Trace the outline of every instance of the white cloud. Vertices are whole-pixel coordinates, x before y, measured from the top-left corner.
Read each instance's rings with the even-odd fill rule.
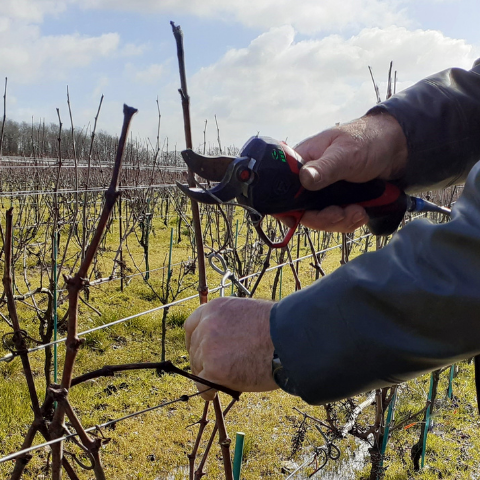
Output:
[[[2,0],[0,12],[0,43],[1,73],[11,77],[16,83],[31,84],[38,80],[63,79],[70,70],[87,66],[97,59],[108,56],[118,50],[120,39],[118,33],[106,33],[96,36],[81,35],[77,33],[61,35],[43,35],[40,26],[44,21],[46,16],[55,16],[65,11],[73,0]],[[124,54],[136,54],[134,46],[127,44],[124,48]]]
[[[64,78],[67,72],[80,67],[85,67],[97,59],[106,57],[117,50],[120,42],[119,34],[113,33],[108,33],[93,37],[77,34],[65,35],[43,36],[38,26],[28,24],[21,20],[9,20],[7,28],[0,30],[0,58],[2,58],[1,73],[11,77],[18,83],[32,83],[40,79],[44,80]]]
[[[107,33],[96,37],[88,37],[77,34],[56,36],[45,36],[41,38],[37,51],[43,59],[47,59],[52,63],[56,64],[64,60],[68,62],[68,67],[71,68],[87,66],[97,57],[106,57],[118,48],[120,38],[117,33]]]
[[[106,88],[110,83],[109,77],[105,76],[101,76],[97,81],[94,89],[91,95],[92,99],[99,99],[104,92]]]
[[[173,13],[179,15],[189,14],[194,16],[215,18],[221,21],[229,21],[236,20],[247,26],[267,29],[287,23],[292,25],[300,32],[309,34],[321,31],[333,31],[349,27],[401,25],[408,25],[409,21],[402,7],[408,0],[343,0],[340,5],[338,0],[304,0],[300,1],[284,0],[139,0],[134,1],[128,0],[74,0],[83,8],[132,11],[154,13]]]
[[[38,23],[42,21],[45,15],[49,14],[54,15],[58,14],[66,9],[69,0],[2,0],[0,13],[2,17],[7,17],[11,19]]]
[[[120,54],[123,56],[139,56],[143,54],[149,47],[148,45],[144,44],[139,45],[132,43],[126,43],[121,50]]]
[[[427,75],[451,66],[470,67],[477,52],[463,41],[449,38],[436,31],[409,30],[397,27],[366,29],[347,40],[336,34],[317,40],[295,41],[295,33],[291,25],[271,30],[255,39],[247,48],[229,50],[217,63],[202,69],[190,79],[190,94],[194,121],[198,131],[206,118],[212,120],[215,113],[219,119],[227,142],[238,144],[256,132],[281,138],[288,137],[295,142],[339,121],[344,122],[362,114],[376,102],[367,66],[371,65],[384,95],[388,67],[391,60],[398,71],[399,89],[410,85]]]
[[[153,64],[143,70],[137,70],[134,74],[136,80],[140,83],[155,84],[164,76],[165,72],[165,66],[161,64]]]
[[[72,5],[93,10],[85,14],[99,15],[98,9],[158,14],[164,13],[212,18],[225,24],[239,23],[265,31],[244,48],[231,49],[213,64],[206,66],[188,79],[194,136],[194,142],[201,140],[205,119],[208,119],[207,141],[215,142],[214,114],[218,119],[223,143],[240,146],[251,134],[262,133],[295,142],[338,121],[347,121],[365,112],[376,101],[367,66],[372,65],[383,96],[388,66],[392,59],[398,73],[398,89],[404,88],[431,73],[453,65],[469,68],[478,51],[464,41],[447,37],[438,31],[414,30],[404,10],[413,0],[343,0],[340,9],[338,0],[153,0],[0,0],[2,7],[0,11],[0,78],[7,75],[12,84],[28,83],[41,105],[42,90],[52,79],[70,82],[71,77],[81,78],[85,91],[82,100],[85,106],[92,99],[91,105],[78,113],[77,125],[91,120],[95,114],[100,93],[107,94],[101,116],[102,127],[117,133],[122,101],[128,101],[141,109],[134,126],[145,135],[156,136],[156,95],[160,96],[162,112],[162,133],[181,146],[183,131],[175,55],[170,43],[159,63],[148,64],[142,56],[154,43],[138,44],[136,36],[119,28],[124,44],[116,32],[95,36],[81,35],[83,26],[79,25],[80,34],[44,36],[40,27],[43,21]],[[129,20],[136,21],[144,17],[129,14]],[[432,3],[438,0],[417,0],[423,3]],[[104,66],[98,64],[101,59],[108,59]],[[80,99],[80,86],[77,82],[77,94]],[[218,39],[230,44],[232,39]],[[318,36],[306,40],[311,33]],[[25,99],[18,95],[19,103]]]

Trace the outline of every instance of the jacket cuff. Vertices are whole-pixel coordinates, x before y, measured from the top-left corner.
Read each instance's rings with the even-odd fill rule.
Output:
[[[275,351],[272,362],[272,373],[274,380],[278,387],[279,387],[287,393],[292,395],[299,396],[300,394],[298,390],[298,387],[289,374],[283,365],[280,358]]]

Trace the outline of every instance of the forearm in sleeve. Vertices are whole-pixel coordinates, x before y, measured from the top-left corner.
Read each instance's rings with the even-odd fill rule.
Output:
[[[472,70],[468,71],[458,68],[449,69],[424,79],[413,86],[395,95],[388,100],[371,109],[369,113],[387,112],[396,118],[402,127],[407,140],[409,155],[406,169],[396,183],[402,188],[410,192],[439,188],[464,182],[469,171],[480,158],[480,66],[478,63]]]
[[[435,226],[426,220],[415,220],[396,234],[391,243],[379,251],[362,255],[310,286],[287,297],[274,306],[271,315],[271,334],[274,345],[289,380],[287,391],[300,395],[307,403],[320,404],[340,399],[373,389],[401,382],[480,352],[480,162],[474,168],[468,178],[464,193],[453,209],[452,221]]]

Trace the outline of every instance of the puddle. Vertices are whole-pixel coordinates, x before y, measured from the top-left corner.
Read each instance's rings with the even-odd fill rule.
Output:
[[[189,467],[187,466],[176,467],[171,473],[169,473],[167,477],[156,477],[155,480],[171,480],[188,479],[189,477]]]
[[[357,472],[362,469],[369,460],[368,445],[364,442],[355,439],[356,446],[355,450],[351,451],[342,450],[341,458],[337,461],[329,460],[324,468],[317,473],[312,479],[323,480],[355,480]],[[175,480],[188,478],[189,469],[186,465],[175,469],[166,477],[158,477],[154,480]],[[303,469],[289,477],[291,474],[285,474],[285,479],[288,478],[291,480],[305,480],[309,478]],[[292,467],[292,471],[299,466],[312,455],[303,457],[299,462],[291,462]]]
[[[364,442],[355,439],[355,441],[357,448],[348,451],[342,449],[342,455],[338,461],[329,460],[325,467],[312,477],[313,479],[332,480],[355,480],[357,472],[362,469],[369,460],[369,446]],[[285,477],[291,480],[303,480],[308,478],[307,474],[302,469],[290,477],[286,474]],[[301,465],[303,461],[307,460],[308,456],[306,456],[296,464],[296,469]]]

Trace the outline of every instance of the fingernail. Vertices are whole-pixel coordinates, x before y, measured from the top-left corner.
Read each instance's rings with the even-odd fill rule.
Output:
[[[332,217],[331,216],[330,222],[331,224],[335,224],[340,222],[344,220],[345,216],[343,214],[339,214]]]
[[[361,222],[365,222],[367,220],[364,214],[359,212],[355,214],[354,214],[352,218],[352,222],[349,226],[349,228],[350,228],[356,225]]]
[[[306,166],[302,168],[301,172],[303,172],[302,177],[302,179],[301,179],[306,186],[313,186],[321,181],[321,176],[317,169],[313,167]]]
[[[357,223],[366,219],[364,213],[359,212],[355,214],[354,213],[353,219],[353,223]]]

